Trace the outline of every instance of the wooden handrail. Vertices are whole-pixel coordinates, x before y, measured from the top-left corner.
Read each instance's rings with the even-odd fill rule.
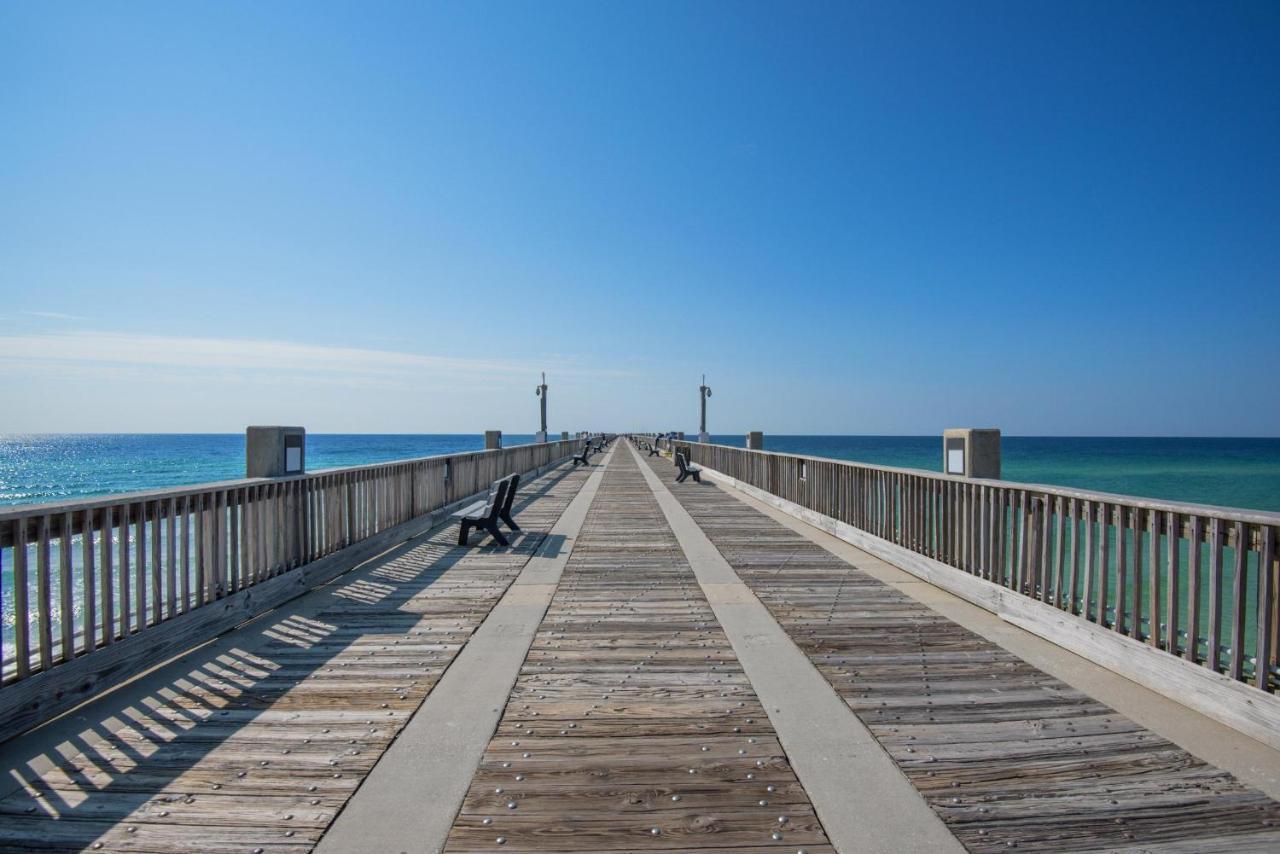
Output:
[[[0,689],[168,622],[265,581],[312,563],[487,488],[492,481],[511,473],[525,473],[569,457],[584,441],[576,439],[324,470],[280,478],[241,479],[0,509],[0,607],[13,613],[13,625],[0,636]]]
[[[1280,513],[1177,502],[1047,485],[967,478],[933,472],[718,445],[659,440],[663,448],[684,450],[693,462],[785,500],[997,584],[1269,692],[1280,682]]]

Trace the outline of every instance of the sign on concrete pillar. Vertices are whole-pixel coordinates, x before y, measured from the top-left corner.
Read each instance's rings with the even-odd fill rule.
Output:
[[[764,446],[763,433],[760,431],[750,431],[746,437],[746,448],[752,450],[763,450]]]
[[[949,428],[944,431],[943,442],[943,472],[971,478],[999,479],[1001,475],[1001,433],[999,429]]]
[[[305,473],[305,429],[301,427],[279,426],[248,426],[246,430],[246,477],[279,477]]]
[[[487,430],[485,433],[485,449],[489,450],[502,448],[502,431],[498,430]]]

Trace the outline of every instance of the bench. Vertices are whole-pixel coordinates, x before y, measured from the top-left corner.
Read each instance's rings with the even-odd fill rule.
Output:
[[[658,448],[655,444],[651,443],[648,446],[648,456],[657,456],[661,454]]]
[[[503,535],[498,527],[498,520],[502,520],[513,530],[519,530],[512,519],[510,511],[519,483],[519,475],[513,474],[495,481],[487,498],[476,502],[453,513],[452,517],[460,520],[458,546],[466,546],[471,529],[477,528],[485,530],[503,547],[509,546],[509,542]]]
[[[589,465],[589,457],[592,452],[592,448],[589,442],[579,454],[575,455],[572,460],[572,465],[576,467],[578,465]]]
[[[677,452],[675,456],[679,474],[676,479],[677,483],[682,482],[692,475],[694,481],[700,483],[700,473],[702,469],[699,465],[689,463],[682,452]]]

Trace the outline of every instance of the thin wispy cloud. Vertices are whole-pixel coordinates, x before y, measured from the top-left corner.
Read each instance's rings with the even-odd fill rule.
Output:
[[[49,319],[67,321],[79,321],[88,319],[82,316],[59,312],[24,310],[19,313],[28,316]]]
[[[150,369],[167,372],[177,371],[226,376],[286,375],[333,383],[374,382],[390,384],[436,378],[465,377],[472,381],[499,381],[545,369],[567,376],[624,376],[630,373],[575,364],[571,358],[497,359],[421,354],[401,351],[315,345],[276,340],[163,336],[93,332],[56,334],[0,335],[0,362],[17,369],[83,371],[110,368]]]

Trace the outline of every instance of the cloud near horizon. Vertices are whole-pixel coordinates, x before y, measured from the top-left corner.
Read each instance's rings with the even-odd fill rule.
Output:
[[[570,376],[627,376],[631,372],[579,366],[572,357],[561,356],[520,359],[493,359],[430,355],[400,351],[326,346],[275,340],[163,336],[100,332],[0,335],[0,363],[18,369],[76,373],[121,369],[131,372],[149,369],[250,378],[258,372],[309,378],[313,383],[330,381],[346,385],[364,380],[386,384],[432,376],[446,378],[464,375],[471,380],[504,380],[527,374],[535,378],[538,371]]]

